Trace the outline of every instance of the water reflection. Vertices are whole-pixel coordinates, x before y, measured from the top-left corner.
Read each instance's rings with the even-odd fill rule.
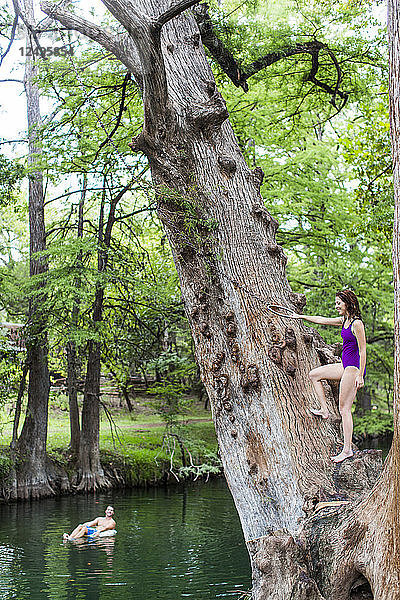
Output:
[[[106,561],[107,566],[109,569],[108,574],[112,574],[113,557],[115,542],[115,537],[110,537],[108,538],[103,538],[93,539],[82,538],[72,541],[63,541],[63,545],[72,544],[79,550],[85,552],[95,550],[96,552],[103,551],[105,552],[107,558]],[[104,570],[103,573],[107,573]]]
[[[230,496],[223,482],[211,482],[183,488],[172,488],[111,494],[106,496],[74,497],[5,506],[0,506],[0,600],[118,600],[132,597],[136,600],[191,598],[198,600],[209,600],[217,598],[238,598],[237,590],[250,588],[250,572],[248,559],[236,513]],[[62,542],[62,533],[73,529],[76,524],[103,514],[108,503],[114,506],[118,532],[115,537],[78,540],[74,542]]]

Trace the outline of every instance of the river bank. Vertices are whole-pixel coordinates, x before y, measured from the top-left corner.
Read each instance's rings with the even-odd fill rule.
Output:
[[[112,410],[112,421],[103,413],[101,418],[100,439],[101,463],[110,489],[161,486],[175,484],[186,481],[201,480],[222,475],[222,466],[219,458],[215,431],[209,410],[205,410],[201,402],[193,402],[189,411],[184,415],[177,416],[173,428],[167,428],[165,423],[161,421],[160,415],[149,409],[146,398],[141,403],[137,402],[134,415],[116,406],[109,406]],[[49,419],[47,452],[56,476],[54,483],[55,495],[75,494],[74,477],[76,473],[76,463],[68,448],[70,436],[68,413],[65,404],[52,402]],[[3,422],[0,450],[0,502],[8,500],[8,483],[12,470],[10,445],[12,431],[3,414]],[[381,435],[354,435],[354,441],[360,449],[371,448],[381,448],[386,456],[391,442],[391,433],[386,432]]]
[[[168,428],[160,420],[159,415],[146,413],[132,416],[123,412],[116,412],[111,424],[103,414],[101,425],[100,440],[101,462],[110,488],[133,487],[145,487],[177,483],[185,480],[204,479],[222,474],[221,464],[217,454],[217,445],[214,427],[209,412],[198,406],[184,416],[180,416],[173,428]],[[73,481],[75,472],[75,462],[68,449],[69,439],[69,425],[68,416],[64,411],[52,410],[50,414],[49,423],[47,453],[60,477],[59,494],[74,493]],[[0,448],[0,500],[7,500],[7,481],[12,471],[12,463],[9,445],[12,431],[4,426]]]

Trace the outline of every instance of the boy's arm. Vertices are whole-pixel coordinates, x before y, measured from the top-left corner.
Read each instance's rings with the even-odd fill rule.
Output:
[[[97,525],[99,520],[99,517],[97,517],[97,518],[90,522],[86,522],[85,525],[89,527],[92,527]]]

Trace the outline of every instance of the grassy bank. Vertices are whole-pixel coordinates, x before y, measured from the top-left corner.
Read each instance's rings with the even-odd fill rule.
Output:
[[[150,412],[144,408],[132,415],[120,409],[112,408],[112,423],[103,411],[101,418],[100,445],[102,465],[108,473],[117,472],[123,478],[127,485],[137,486],[156,485],[162,483],[170,483],[187,478],[203,477],[220,473],[220,462],[217,456],[217,445],[214,427],[209,412],[194,404],[185,415],[179,417],[175,426],[167,430],[159,415]],[[69,437],[69,424],[68,413],[54,403],[50,411],[47,448],[49,456],[61,466],[72,477],[74,470],[74,464],[68,451]],[[0,483],[7,477],[11,464],[9,458],[9,444],[11,440],[11,426],[3,417],[2,442],[0,449]]]

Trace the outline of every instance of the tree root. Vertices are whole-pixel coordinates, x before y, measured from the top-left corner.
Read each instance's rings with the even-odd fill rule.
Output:
[[[14,466],[11,471],[9,476],[2,488],[2,498],[6,501],[31,500],[60,495],[70,491],[70,484],[67,475],[61,467],[48,459],[45,466],[41,468],[35,468],[30,464],[23,463],[19,468]]]
[[[283,531],[277,531],[256,540],[248,542],[250,553],[253,559],[253,596],[259,600],[288,600],[292,598],[298,600],[325,600],[319,591],[316,583],[310,575],[310,567],[308,557],[304,547],[290,535]]]
[[[73,490],[78,493],[85,493],[108,490],[113,487],[113,483],[111,479],[105,475],[103,470],[94,472],[79,470],[73,478],[72,485]]]

